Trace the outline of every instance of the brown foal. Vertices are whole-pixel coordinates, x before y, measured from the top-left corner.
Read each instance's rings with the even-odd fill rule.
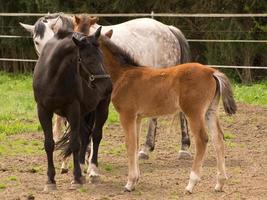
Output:
[[[225,167],[225,155],[224,150],[223,133],[219,123],[218,114],[218,108],[220,99],[222,99],[225,112],[233,115],[236,111],[236,106],[230,84],[228,78],[222,73],[212,68],[196,63],[189,63],[161,69],[157,69],[149,67],[137,67],[136,63],[129,54],[117,46],[106,36],[102,36],[99,41],[99,45],[102,52],[106,69],[110,75],[113,84],[112,99],[113,104],[119,115],[121,124],[124,131],[128,157],[128,180],[125,187],[126,191],[132,191],[137,183],[140,175],[138,160],[138,154],[139,136],[141,120],[146,117],[156,117],[164,115],[175,114],[182,111],[186,115],[195,143],[195,147],[196,151],[190,175],[189,183],[186,188],[187,193],[192,193],[194,187],[200,180],[200,173],[208,140],[208,135],[206,129],[206,124],[210,132],[212,141],[216,150],[217,164],[217,182],[215,188],[216,191],[222,191],[224,183],[227,178]],[[111,36],[112,32],[105,34]]]

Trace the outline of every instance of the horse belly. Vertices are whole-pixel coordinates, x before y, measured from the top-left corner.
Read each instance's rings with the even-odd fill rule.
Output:
[[[179,111],[180,110],[179,101],[178,97],[174,94],[170,94],[173,92],[159,92],[155,94],[157,95],[150,96],[146,96],[144,102],[140,104],[139,110],[139,114],[145,117],[153,117],[165,115],[173,114]]]

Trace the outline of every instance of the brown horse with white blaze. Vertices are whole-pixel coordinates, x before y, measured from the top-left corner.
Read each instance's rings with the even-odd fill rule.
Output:
[[[230,84],[228,78],[222,73],[215,69],[196,63],[191,63],[179,65],[163,69],[156,69],[149,67],[136,67],[134,61],[129,54],[117,46],[107,37],[104,36],[100,38],[100,48],[103,53],[104,62],[113,84],[112,101],[119,114],[121,124],[125,133],[126,144],[128,157],[128,165],[129,169],[128,176],[128,181],[125,187],[126,191],[132,191],[135,187],[138,181],[140,174],[138,162],[138,152],[140,125],[143,117],[155,117],[163,115],[174,114],[182,111],[188,120],[193,137],[195,141],[195,147],[196,151],[188,184],[186,188],[187,192],[192,193],[193,188],[200,179],[200,172],[208,140],[208,135],[206,129],[206,124],[210,132],[212,140],[216,151],[217,163],[217,182],[215,188],[216,191],[222,191],[224,183],[227,178],[225,167],[225,158],[223,138],[223,133],[219,123],[218,114],[218,109],[220,98],[222,99],[225,112],[233,115],[236,111],[236,106]]]

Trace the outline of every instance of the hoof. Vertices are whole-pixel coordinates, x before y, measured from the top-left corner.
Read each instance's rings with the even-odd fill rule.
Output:
[[[130,189],[125,186],[123,191],[126,192],[131,192],[135,190],[135,188],[131,189]]]
[[[223,190],[221,186],[217,185],[215,187],[215,192],[223,192]]]
[[[149,158],[148,153],[147,155],[144,151],[140,151],[139,154],[139,159],[146,160],[150,159]]]
[[[89,178],[89,182],[92,183],[96,183],[100,182],[100,176],[98,175],[90,175]]]
[[[82,187],[82,184],[77,182],[78,181],[72,181],[71,183],[70,190],[76,190]]]
[[[68,173],[68,169],[62,168],[61,169],[61,174],[64,174]]]
[[[43,192],[47,193],[50,192],[58,190],[57,189],[56,184],[54,183],[49,183],[51,184],[46,184],[44,188]]]
[[[178,159],[182,159],[187,160],[192,159],[192,156],[190,152],[189,151],[181,150],[179,152]]]
[[[186,195],[188,195],[192,194],[192,190],[190,190],[186,189],[185,192]]]

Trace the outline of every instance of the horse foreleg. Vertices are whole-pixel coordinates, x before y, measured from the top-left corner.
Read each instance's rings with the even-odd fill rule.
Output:
[[[53,159],[54,144],[55,145],[53,138],[52,127],[52,117],[53,113],[46,110],[41,106],[38,103],[38,114],[39,120],[43,129],[45,138],[44,145],[47,157],[48,168],[47,172],[48,180],[45,186],[44,191],[47,192],[54,190],[56,190],[56,183],[54,178],[55,176],[55,169]]]
[[[83,182],[79,159],[80,143],[81,136],[80,134],[81,118],[80,105],[78,101],[75,101],[67,107],[66,116],[67,114],[67,119],[70,125],[71,135],[70,133],[69,149],[71,153],[72,151],[73,156],[74,170],[73,169],[74,180],[71,184],[71,189],[75,189],[79,187],[83,184]]]
[[[126,185],[125,186],[125,191],[133,191],[139,179],[140,173],[138,163],[138,132],[140,125],[140,120],[135,116],[131,116],[127,115],[127,113],[124,114],[120,113],[120,121],[124,131],[125,135],[125,139],[127,151],[128,159],[128,180]]]
[[[144,144],[139,152],[139,158],[142,159],[149,159],[149,152],[153,151],[155,147],[155,141],[157,125],[157,118],[150,118],[149,121],[149,125],[148,132],[146,138],[145,144]]]
[[[188,159],[192,158],[191,153],[189,151],[190,144],[190,140],[188,126],[187,121],[185,116],[181,111],[180,114],[180,122],[182,135],[181,140],[181,149],[179,150],[179,154],[178,158],[181,159]]]
[[[91,182],[97,181],[99,177],[98,166],[98,152],[100,143],[102,139],[102,135],[104,123],[105,123],[108,117],[108,112],[110,100],[110,98],[108,98],[100,102],[96,109],[95,114],[95,123],[92,134],[92,141],[91,150],[92,158],[90,161],[90,163],[87,171],[89,175]]]

